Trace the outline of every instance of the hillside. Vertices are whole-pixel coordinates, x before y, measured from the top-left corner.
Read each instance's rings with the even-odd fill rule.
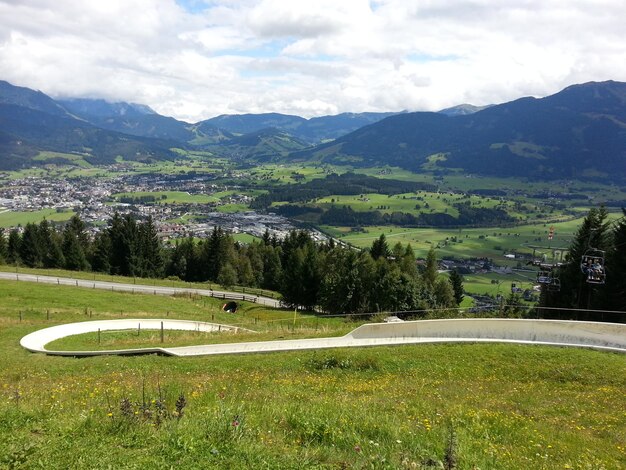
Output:
[[[216,127],[224,129],[235,134],[244,134],[258,131],[268,128],[274,128],[289,131],[298,128],[306,120],[302,117],[277,113],[263,113],[261,114],[248,114],[226,115],[222,115],[200,122],[203,124],[209,124]]]
[[[113,163],[118,155],[130,160],[146,161],[173,158],[174,154],[169,149],[173,146],[172,142],[131,136],[101,129],[83,121],[67,117],[61,117],[25,107],[8,104],[0,104],[0,128],[3,133],[2,139],[4,152],[0,155],[0,169],[12,169],[34,164],[31,158],[36,155],[35,150],[49,150],[65,153],[83,153],[91,163],[98,164]]]
[[[414,171],[459,169],[464,172],[502,177],[511,176],[525,176],[544,179],[601,177],[619,180],[626,178],[626,83],[604,82],[570,86],[559,93],[542,99],[526,98],[488,108],[469,115],[450,116],[440,113],[409,113],[392,116],[311,150],[291,155],[298,160],[316,158],[331,162],[342,162],[348,157],[357,158],[362,166],[393,165]]]
[[[72,117],[65,108],[48,96],[39,91],[32,90],[28,88],[15,86],[5,81],[0,80],[0,104],[14,105],[44,112],[54,116],[67,117]]]
[[[251,159],[257,161],[269,161],[285,156],[290,152],[301,150],[309,146],[307,143],[281,130],[273,128],[269,128],[248,133],[241,136],[232,136],[230,140],[220,142],[221,145],[214,147],[207,147],[216,153],[229,156],[236,159],[245,160]]]
[[[504,344],[448,344],[260,354],[175,359],[155,355],[90,358],[61,358],[29,353],[18,343],[24,335],[40,329],[71,322],[121,318],[169,318],[243,325],[256,333],[212,333],[212,342],[251,341],[345,334],[346,320],[282,310],[272,310],[244,303],[236,314],[223,313],[220,300],[184,296],[173,297],[102,291],[68,286],[30,285],[1,280],[0,337],[2,399],[0,403],[0,467],[5,468],[163,468],[443,468],[452,431],[460,443],[453,451],[460,468],[507,469],[538,468],[624,468],[623,437],[626,415],[615,411],[626,408],[624,356],[599,351]],[[149,337],[148,330],[102,333],[101,337],[80,337],[92,348],[109,345],[111,349]],[[166,347],[178,337],[169,331],[163,336]],[[159,334],[152,336],[151,345],[162,346]],[[195,331],[192,340],[205,339]]]

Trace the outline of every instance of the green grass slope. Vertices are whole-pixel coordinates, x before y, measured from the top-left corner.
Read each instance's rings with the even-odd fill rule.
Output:
[[[216,321],[233,322],[235,318],[253,317],[256,306],[246,306],[242,314],[219,313],[217,301],[127,294],[2,281],[0,285],[0,356],[0,468],[14,468],[442,468],[455,462],[457,469],[586,468],[618,469],[626,466],[626,394],[626,363],[625,356],[594,351],[509,345],[435,345],[180,359],[162,356],[73,358],[55,357],[28,353],[19,346],[19,339],[28,332],[55,324],[89,318],[85,310],[93,311],[93,318],[116,318],[122,305],[125,316],[158,317],[169,311],[172,317],[197,319],[216,314]],[[263,311],[264,324],[257,327],[268,332],[271,319],[294,313]],[[346,324],[326,325],[336,332]],[[289,334],[274,328],[275,337]]]

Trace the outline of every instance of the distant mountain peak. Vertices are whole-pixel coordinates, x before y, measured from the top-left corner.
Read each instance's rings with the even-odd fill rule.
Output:
[[[110,102],[103,99],[73,98],[72,99],[58,100],[58,102],[72,113],[82,118],[89,117],[137,117],[157,113],[148,106],[141,104],[122,102]]]
[[[470,104],[466,103],[443,109],[437,112],[450,116],[466,115],[473,114],[493,106],[494,105],[477,106]]]
[[[44,112],[56,116],[65,117],[69,116],[66,110],[54,100],[42,92],[33,90],[29,88],[12,85],[10,82],[0,80],[0,104],[16,105],[22,107]]]

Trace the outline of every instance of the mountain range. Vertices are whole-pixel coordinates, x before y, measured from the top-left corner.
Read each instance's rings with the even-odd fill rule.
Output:
[[[384,164],[401,167],[416,172],[425,171],[456,171],[480,175],[503,176],[522,176],[544,179],[569,178],[595,178],[621,180],[626,179],[626,83],[609,81],[571,86],[554,95],[539,99],[528,97],[491,107],[466,115],[448,115],[441,113],[409,113],[393,116],[311,149],[292,154],[291,158],[316,159],[333,163],[349,161],[354,165],[373,166]]]
[[[436,112],[370,113],[346,113],[309,119],[276,113],[224,115],[196,123],[188,123],[158,114],[148,106],[132,103],[110,103],[104,100],[84,99],[55,100],[41,92],[0,81],[0,169],[10,169],[37,164],[33,159],[43,150],[80,154],[91,163],[110,163],[120,156],[128,160],[150,161],[176,158],[173,148],[207,150],[218,155],[244,161],[291,160],[310,160],[366,166],[392,165],[414,171],[457,172],[497,176],[524,176],[543,179],[568,178],[600,178],[620,181],[626,179],[626,83],[610,81],[573,85],[556,94],[543,98],[527,97],[503,104],[481,107],[466,104]]]

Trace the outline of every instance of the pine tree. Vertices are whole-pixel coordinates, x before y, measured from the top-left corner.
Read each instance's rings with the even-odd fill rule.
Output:
[[[111,267],[111,273],[126,276],[133,276],[137,275],[139,269],[138,264],[139,241],[137,225],[133,217],[129,215],[122,217],[116,212],[110,222],[108,233],[111,243],[111,255],[109,259]]]
[[[111,240],[108,231],[104,230],[99,233],[94,239],[93,248],[91,252],[90,263],[93,270],[99,272],[109,273],[111,269],[110,261],[111,251]]]
[[[323,255],[319,253],[315,244],[311,242],[304,247],[304,261],[301,267],[302,296],[298,304],[305,306],[306,309],[311,310],[317,305],[318,301],[319,290],[321,282],[321,264],[323,261]]]
[[[80,271],[89,269],[90,267],[87,259],[86,252],[88,242],[84,231],[85,227],[83,223],[77,216],[73,216],[64,228],[62,238],[62,248],[66,269]]]
[[[88,236],[85,223],[82,221],[78,215],[73,215],[70,219],[66,225],[66,229],[70,230],[75,234],[83,252],[86,254],[90,246],[89,236]]]
[[[201,246],[201,253],[200,260],[201,264],[200,275],[203,280],[216,281],[221,269],[226,263],[230,263],[232,268],[236,263],[236,259],[234,245],[234,241],[231,236],[223,231],[221,227],[215,227],[210,236]]]
[[[187,260],[186,253],[189,251],[193,252],[193,241],[188,238],[181,241],[177,240],[169,258],[166,268],[166,275],[171,276],[178,277],[179,279],[188,280],[187,265]],[[192,245],[190,247],[186,247],[187,243]]]
[[[373,292],[376,311],[400,312],[414,310],[418,307],[420,302],[419,293],[419,287],[417,279],[401,272],[397,264],[392,263],[381,257],[376,260],[376,268]],[[401,313],[397,313],[402,319],[406,316]]]
[[[255,241],[242,250],[243,255],[249,259],[252,272],[252,281],[250,285],[255,287],[259,287],[263,284],[264,272],[264,266],[262,253],[264,246]]]
[[[263,246],[263,277],[261,285],[263,288],[273,290],[279,290],[282,278],[282,269],[281,260],[282,248],[273,246],[271,245]]]
[[[460,305],[464,297],[463,277],[459,273],[456,269],[451,271],[449,278],[449,281],[453,290],[455,301],[457,305]]]
[[[403,247],[401,242],[397,242],[394,246],[392,250],[391,255],[396,262],[400,263],[405,253],[405,249]]]
[[[263,234],[261,240],[262,244],[269,246],[271,245],[271,236],[267,227]]]
[[[164,263],[160,241],[158,237],[158,232],[151,215],[146,221],[139,225],[138,229],[139,243],[138,265],[141,276],[150,278],[163,276]]]
[[[606,262],[606,282],[605,295],[603,298],[602,308],[609,310],[626,310],[626,213],[626,209],[623,209],[623,217],[621,221],[617,222],[612,232],[612,245],[611,249],[607,251]]]
[[[412,277],[417,277],[418,275],[415,253],[410,244],[407,245],[403,253],[400,262],[400,268],[402,272]]]
[[[4,264],[7,260],[8,252],[8,245],[7,240],[5,236],[5,232],[3,228],[0,228],[0,263]]]
[[[391,255],[384,233],[381,233],[378,239],[373,242],[370,250],[370,254],[374,260],[382,257],[386,259]]]
[[[288,254],[282,264],[282,273],[279,291],[281,293],[284,303],[291,307],[302,305],[301,301],[303,296],[302,293],[302,266],[304,262],[304,253],[300,247],[295,249],[290,249]]]
[[[65,260],[62,250],[61,244],[61,240],[57,232],[50,225],[45,218],[39,225],[39,231],[41,239],[43,252],[43,267],[48,268],[60,268],[64,266]]]
[[[207,279],[202,276],[201,248],[196,244],[193,238],[190,236],[182,240],[178,246],[178,249],[182,258],[180,265],[181,271],[184,272],[184,277],[180,277],[187,281],[203,281]],[[213,282],[217,282],[217,277],[211,281]]]
[[[435,283],[437,279],[438,275],[438,267],[435,250],[431,247],[427,255],[425,271],[423,277],[426,288],[431,290],[434,289]]]
[[[28,223],[25,227],[21,239],[19,251],[19,256],[22,262],[25,265],[29,267],[43,267],[43,244],[39,232],[38,226],[33,223]]]
[[[9,233],[7,244],[7,254],[6,259],[9,264],[19,264],[21,261],[20,256],[20,252],[21,238],[19,233],[17,229],[12,229]]]

